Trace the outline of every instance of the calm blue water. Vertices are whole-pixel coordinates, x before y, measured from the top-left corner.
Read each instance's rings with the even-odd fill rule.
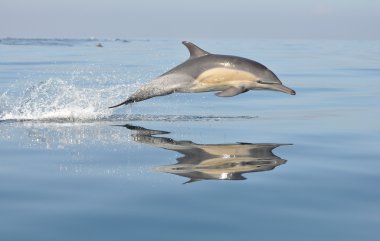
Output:
[[[250,92],[231,98],[219,98],[210,93],[173,95],[151,99],[134,105],[111,110],[106,108],[123,100],[142,84],[185,60],[189,55],[179,40],[35,39],[0,39],[0,240],[34,240],[233,240],[380,240],[380,210],[380,107],[380,41],[340,41],[205,39],[192,40],[210,52],[237,55],[257,60],[273,70],[285,84],[298,92],[296,96],[273,92]],[[103,48],[95,47],[101,41]]]

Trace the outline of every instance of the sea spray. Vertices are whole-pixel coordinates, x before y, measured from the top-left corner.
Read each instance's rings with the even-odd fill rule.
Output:
[[[78,86],[69,81],[64,80],[60,78],[49,78],[25,89],[21,96],[11,96],[6,92],[1,95],[0,100],[2,107],[0,115],[0,120],[16,120],[20,121],[31,120],[46,120],[69,121],[87,121],[105,119],[112,115],[112,110],[107,108],[113,101],[114,98],[128,94],[130,86],[126,85],[115,85],[105,88],[88,87]]]

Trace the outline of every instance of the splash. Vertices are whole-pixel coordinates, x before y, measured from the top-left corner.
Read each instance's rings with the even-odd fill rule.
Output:
[[[0,103],[4,108],[0,113],[0,121],[11,120],[19,121],[36,120],[47,121],[51,120],[58,121],[70,121],[74,122],[87,121],[106,119],[111,116],[112,110],[107,108],[110,102],[110,96],[119,96],[129,92],[130,85],[117,85],[101,89],[74,85],[68,81],[58,78],[49,78],[48,80],[42,81],[35,85],[33,85],[26,89],[20,97],[11,96],[6,92],[0,96]]]

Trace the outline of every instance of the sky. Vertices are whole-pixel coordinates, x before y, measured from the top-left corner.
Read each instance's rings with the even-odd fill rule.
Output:
[[[119,38],[254,38],[295,38],[318,39],[367,39],[380,40],[380,0],[374,0],[258,0],[164,0],[108,0],[102,1],[82,0],[0,0],[0,37],[41,38],[45,37],[66,38],[98,37]]]

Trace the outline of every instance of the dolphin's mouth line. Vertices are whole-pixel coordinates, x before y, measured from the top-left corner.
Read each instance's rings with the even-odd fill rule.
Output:
[[[281,83],[271,82],[257,81],[257,82],[261,84],[274,85],[280,85],[285,86]]]
[[[269,84],[274,85],[279,83],[271,82],[265,82],[261,80],[258,80],[257,83],[262,84]]]

